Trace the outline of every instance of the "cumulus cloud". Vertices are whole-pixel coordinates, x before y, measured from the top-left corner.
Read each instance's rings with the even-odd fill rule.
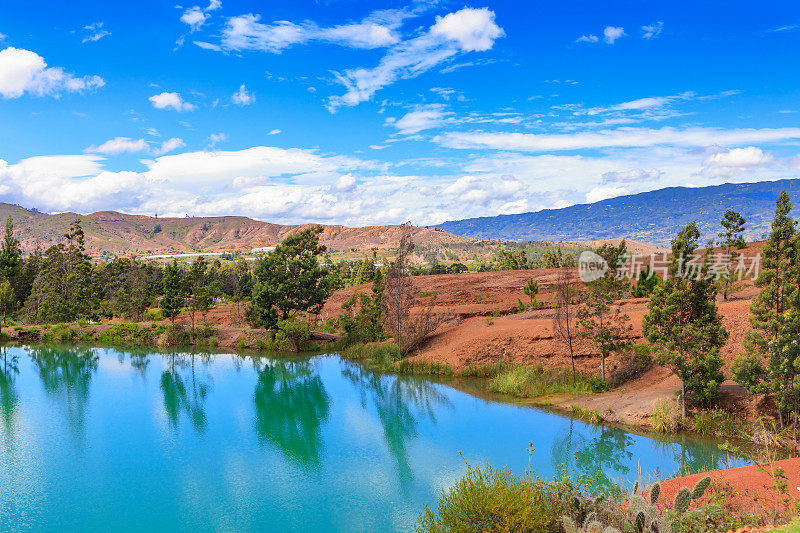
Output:
[[[162,92],[162,93],[149,97],[149,100],[156,109],[172,109],[179,112],[189,112],[193,111],[197,108],[194,104],[184,101],[179,93],[175,92]]]
[[[100,77],[95,75],[83,76],[76,76],[66,72],[61,67],[48,67],[44,59],[34,52],[28,50],[9,47],[0,52],[0,94],[5,98],[17,98],[26,93],[38,96],[58,96],[64,93],[91,91],[104,86],[106,82]]]
[[[523,185],[516,177],[509,175],[498,178],[482,178],[474,176],[464,176],[459,178],[451,184],[443,188],[442,194],[453,197],[455,201],[481,205],[487,205],[490,201],[507,199],[522,190]]]
[[[613,44],[620,38],[626,35],[622,27],[617,27],[609,26],[604,29],[603,35],[604,37],[604,41],[608,44]]]
[[[232,95],[231,99],[234,104],[242,106],[247,106],[255,102],[255,95],[249,92],[244,84],[242,84],[237,92]]]
[[[622,27],[607,26],[603,32],[603,41],[608,44],[612,45],[620,38],[626,35]],[[600,42],[600,37],[593,34],[584,34],[573,41],[577,43],[588,43],[592,44]]]
[[[266,134],[269,135],[276,135],[281,133],[283,131],[279,129],[273,129]]]
[[[85,34],[82,40],[82,43],[92,42],[96,42],[103,38],[103,37],[110,36],[111,32],[103,28],[104,24],[103,22],[96,22],[91,24],[90,24],[83,27]]]
[[[188,25],[191,33],[196,32],[205,24],[210,17],[210,12],[219,9],[221,6],[221,1],[217,0],[211,0],[210,4],[205,9],[198,6],[194,6],[186,9],[182,14],[180,18],[180,21]]]
[[[504,30],[495,23],[495,13],[487,8],[465,8],[460,11],[437,17],[434,25],[417,37],[400,42],[391,47],[376,67],[350,69],[336,75],[337,79],[346,89],[345,95],[329,97],[327,107],[333,113],[343,106],[354,106],[371,98],[378,90],[399,80],[414,78],[462,53],[486,51],[492,48],[495,41],[505,35]]]
[[[585,199],[587,203],[592,203],[625,194],[628,190],[624,187],[618,186],[599,186],[594,188],[586,194]]]
[[[663,30],[663,21],[658,21],[654,23],[655,24],[642,26],[643,33],[642,38],[647,39],[653,39],[659,37]]]
[[[752,146],[742,148],[736,148],[729,150],[722,150],[709,156],[703,163],[703,175],[707,177],[728,176],[733,176],[749,172],[761,166],[772,164],[775,158],[769,154],[763,152],[760,148]]]
[[[6,183],[10,190],[5,194],[16,201],[48,210],[64,211],[69,210],[87,211],[103,209],[110,205],[120,208],[137,206],[148,194],[143,176],[135,172],[110,172],[103,170],[101,164],[103,157],[95,155],[70,155],[68,156],[41,156],[25,159],[14,165],[8,165],[6,161],[0,160],[0,182]]]

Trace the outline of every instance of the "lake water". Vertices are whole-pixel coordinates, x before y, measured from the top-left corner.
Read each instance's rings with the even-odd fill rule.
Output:
[[[447,385],[412,377],[377,374],[334,356],[292,358],[180,353],[125,352],[121,350],[53,347],[6,347],[0,355],[0,531],[409,531],[425,504],[430,505],[467,470],[464,461],[509,466],[521,473],[529,463],[528,447],[534,445],[530,462],[541,477],[552,477],[560,463],[584,475],[601,471],[607,479],[630,482],[656,474],[670,475],[685,465],[693,470],[723,467],[729,459],[712,442],[676,437],[660,442],[615,428],[596,426],[545,411],[478,398]]]

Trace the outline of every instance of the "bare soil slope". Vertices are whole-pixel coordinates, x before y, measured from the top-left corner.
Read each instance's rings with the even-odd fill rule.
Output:
[[[25,252],[30,252],[38,247],[43,249],[60,242],[74,220],[81,219],[86,236],[87,252],[94,256],[113,256],[138,254],[209,252],[248,252],[255,248],[274,246],[289,235],[315,225],[279,225],[236,216],[216,217],[159,218],[105,211],[82,215],[74,213],[44,214],[13,205],[0,203],[0,221],[5,221],[8,216],[14,217],[15,232]],[[353,228],[336,225],[324,225],[320,241],[332,251],[355,252],[395,248],[400,239],[401,227],[394,225]],[[474,239],[453,235],[432,227],[414,227],[413,239],[419,245],[440,245],[458,243],[472,243]]]

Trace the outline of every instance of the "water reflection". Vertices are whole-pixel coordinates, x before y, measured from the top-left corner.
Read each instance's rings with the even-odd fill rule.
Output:
[[[588,477],[596,480],[597,485],[606,487],[611,485],[612,481],[616,481],[627,476],[630,471],[629,463],[633,456],[629,448],[633,441],[632,436],[618,428],[602,426],[593,426],[591,431],[595,435],[586,441],[575,453],[575,467],[578,472]]]
[[[46,393],[50,396],[58,400],[65,410],[70,430],[77,436],[83,435],[86,410],[89,404],[89,388],[92,378],[98,367],[98,356],[94,348],[72,347],[38,347],[30,348],[28,354],[38,370],[41,382]]]
[[[366,409],[369,399],[375,408],[382,427],[384,440],[390,453],[394,459],[398,472],[398,479],[405,492],[413,476],[407,449],[407,441],[417,437],[418,420],[415,409],[435,425],[436,421],[435,413],[437,409],[452,407],[452,403],[439,389],[437,385],[426,380],[410,376],[389,376],[370,371],[362,365],[342,360],[342,375],[356,387],[360,394],[362,407]]]
[[[0,367],[0,418],[2,418],[4,436],[9,443],[13,433],[14,422],[18,408],[19,398],[15,385],[16,376],[19,372],[18,356],[15,353],[9,354],[6,347],[2,347],[2,367]]]
[[[257,382],[253,398],[255,409],[255,428],[260,444],[267,442],[276,446],[285,456],[304,467],[317,469],[321,462],[321,454],[324,447],[321,436],[321,427],[329,417],[331,400],[320,376],[312,361],[278,360],[262,358],[254,358],[253,364],[258,374]]]
[[[698,446],[696,441],[690,441],[686,435],[653,436],[653,447],[662,463],[678,465],[671,471],[658,471],[656,476],[673,477],[685,474],[702,472],[729,467],[734,460],[727,452],[720,450],[718,446],[709,441],[706,446]]]
[[[160,385],[163,397],[164,407],[168,422],[173,429],[178,429],[181,413],[185,413],[195,431],[201,435],[206,429],[208,423],[204,405],[211,387],[211,379],[209,375],[201,375],[196,368],[196,362],[197,358],[204,366],[208,364],[210,355],[206,354],[201,355],[173,352],[166,355],[168,366],[161,374]],[[143,362],[137,357],[131,357],[131,366],[137,365],[146,367],[148,363]],[[183,371],[190,373],[187,377],[182,376]]]

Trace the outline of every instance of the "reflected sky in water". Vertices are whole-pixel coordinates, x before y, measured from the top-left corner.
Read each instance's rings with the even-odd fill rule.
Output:
[[[467,469],[463,461],[508,465],[521,473],[530,463],[541,477],[552,477],[560,464],[605,483],[676,473],[684,463],[692,471],[724,466],[730,461],[712,442],[679,437],[659,442],[615,428],[595,426],[543,411],[484,400],[421,378],[378,374],[333,356],[306,358],[242,357],[222,354],[125,352],[120,350],[52,347],[8,347],[0,355],[0,531],[223,530],[282,531],[376,531],[409,530],[425,504],[430,504]]]

